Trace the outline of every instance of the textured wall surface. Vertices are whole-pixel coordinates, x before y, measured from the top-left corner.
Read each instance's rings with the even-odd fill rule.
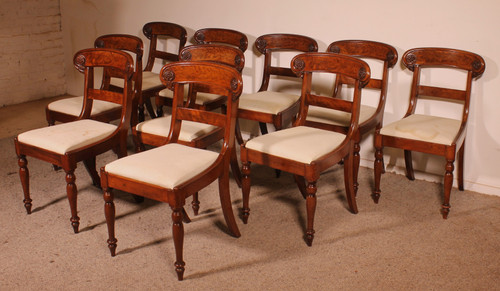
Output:
[[[65,94],[66,88],[63,40],[62,36],[60,8],[58,0],[2,0],[0,12],[0,63],[1,67],[0,74],[0,106],[15,104],[27,101]]]

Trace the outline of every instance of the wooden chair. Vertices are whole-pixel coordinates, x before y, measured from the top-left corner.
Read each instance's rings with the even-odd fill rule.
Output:
[[[181,61],[211,61],[224,64],[235,68],[241,73],[245,60],[243,52],[233,47],[217,45],[193,45],[185,47],[181,52],[180,57]],[[167,143],[171,122],[171,115],[165,115],[154,119],[150,119],[133,126],[132,131],[137,152],[145,150],[144,144],[157,147]],[[182,126],[179,137],[178,143],[199,148],[205,148],[224,138],[224,129],[213,125],[188,121],[184,121]],[[197,98],[203,98],[207,96],[220,96],[226,104],[227,97],[223,96],[207,93],[202,84],[193,85],[189,89],[189,99],[187,94],[185,94],[184,101],[187,107],[207,110],[202,106],[195,106]],[[240,186],[241,184],[241,175],[238,164],[236,152],[233,150],[231,166],[234,178]],[[192,206],[196,216],[200,207],[197,192],[193,196]]]
[[[151,118],[155,118],[156,116],[152,104],[151,99],[159,94],[165,87],[160,81],[159,74],[152,71],[156,64],[162,65],[166,63],[178,61],[179,60],[178,55],[187,42],[187,32],[185,28],[175,23],[163,22],[152,22],[144,24],[143,28],[143,34],[150,40],[148,58],[146,66],[143,72],[143,83],[142,100],[140,100],[138,110],[139,121],[145,121],[144,110],[145,105]],[[168,39],[178,40],[178,48],[177,53],[168,52],[166,47]],[[162,51],[159,47],[160,43],[165,46]],[[161,42],[165,39],[165,43]],[[160,117],[162,114],[158,114]]]
[[[442,217],[446,219],[450,210],[450,197],[453,181],[453,174],[455,157],[458,156],[458,188],[463,191],[464,148],[471,92],[472,81],[480,77],[485,69],[485,63],[482,57],[470,52],[445,48],[414,48],[405,52],[402,58],[403,63],[413,74],[412,84],[410,94],[409,106],[404,118],[376,130],[374,140],[376,150],[374,167],[375,179],[374,189],[372,197],[377,204],[381,193],[380,186],[380,181],[383,168],[383,147],[391,147],[403,149],[406,167],[406,175],[410,180],[414,180],[414,174],[412,163],[411,151],[415,151],[443,156],[446,161],[444,180],[444,199],[441,209]],[[422,72],[429,73],[445,69],[449,72],[460,70],[466,73],[465,89],[454,89],[440,85],[431,85],[434,78],[430,81],[426,76],[424,84],[421,82],[423,78]],[[442,102],[457,103],[463,104],[461,120],[439,116],[417,113],[417,102],[421,99],[427,99],[426,107],[430,108],[432,102],[444,109]]]
[[[370,79],[370,68],[365,62],[359,59],[339,54],[323,53],[304,53],[293,58],[291,67],[294,72],[303,78],[299,114],[292,127],[273,132],[253,138],[241,146],[243,209],[243,222],[247,223],[250,212],[249,204],[250,184],[250,163],[255,163],[292,173],[300,186],[302,194],[306,200],[307,218],[307,225],[305,237],[307,245],[311,246],[315,233],[313,225],[316,203],[316,184],[321,172],[343,160],[344,160],[344,177],[347,199],[350,210],[354,213],[358,213],[353,185],[353,153],[356,134],[358,130],[358,123],[360,111],[360,97],[362,88]],[[311,80],[314,73],[340,74],[354,80],[353,101],[344,100],[333,97],[319,96],[311,93]],[[307,112],[310,106],[320,106],[349,112],[351,117],[349,130],[346,134],[312,127],[305,126]],[[308,182],[306,186],[304,179]]]
[[[274,55],[284,52],[317,52],[318,48],[317,42],[313,39],[306,36],[290,34],[268,34],[260,36],[256,39],[255,44],[256,49],[265,56],[264,63],[262,83],[258,92],[253,94],[243,94],[240,99],[238,118],[258,121],[262,134],[268,133],[266,123],[271,123],[275,126],[276,130],[282,129],[284,121],[292,119],[297,113],[299,105],[299,95],[269,90],[269,86],[270,80],[275,78],[292,77],[296,78],[290,67],[273,64],[272,60]],[[238,127],[237,134],[237,138],[240,144],[244,143]]]
[[[243,53],[245,52],[248,46],[248,40],[246,35],[238,31],[228,29],[216,28],[206,28],[195,31],[194,38],[195,44],[202,45],[210,44],[215,45],[224,45],[233,47],[239,49]],[[194,106],[202,109],[211,111],[220,108],[224,109],[225,99],[221,96],[200,92],[196,98],[196,102],[189,106]],[[156,99],[157,113],[158,117],[163,115],[163,106],[172,106],[173,95],[171,90],[165,89],[159,92],[159,94]],[[244,68],[242,67],[240,71]]]
[[[389,75],[389,71],[397,62],[398,58],[398,54],[395,48],[387,44],[378,42],[363,40],[342,40],[331,43],[327,49],[327,52],[338,53],[355,57],[365,60],[372,60],[381,63],[382,70],[380,79],[371,77],[369,82],[364,88],[364,93],[368,89],[380,91],[378,98],[378,105],[375,107],[368,105],[361,105],[360,109],[359,132],[356,137],[354,147],[354,188],[357,193],[358,185],[357,180],[360,162],[360,141],[361,137],[375,129],[379,129],[382,127],[383,115],[385,107]],[[331,110],[327,108],[312,106],[309,109],[305,125],[324,129],[337,131],[346,133],[349,129],[350,123],[350,114],[339,110]],[[342,86],[353,86],[353,81],[343,76],[339,75],[335,78],[335,82],[333,95],[341,97]],[[362,100],[366,100],[365,96]]]
[[[139,73],[135,74],[133,79],[135,91],[141,92],[142,76],[141,72],[142,68],[143,47],[143,43],[141,39],[135,36],[122,34],[110,34],[98,37],[94,43],[94,47],[99,48],[119,49],[130,53],[135,56],[135,67]],[[49,103],[45,108],[46,114],[46,119],[49,125],[53,125],[57,122],[68,122],[77,120],[83,111],[84,96],[66,98]],[[122,113],[121,106],[117,103],[100,100],[93,100],[90,118],[94,120],[105,122],[109,122],[120,119]],[[123,87],[123,81],[114,74],[112,70],[107,70],[103,73],[102,84],[102,88],[110,88],[110,83],[113,78],[113,84],[118,84],[122,83]],[[115,90],[122,91],[123,89],[114,87]]]
[[[109,150],[114,150],[120,158],[127,155],[126,141],[130,122],[132,103],[134,95],[132,89],[132,77],[134,73],[134,63],[132,58],[128,53],[118,50],[102,48],[96,48],[78,51],[75,55],[74,60],[75,67],[85,75],[84,101],[83,111],[76,121],[59,124],[43,128],[31,130],[20,134],[14,141],[20,169],[19,173],[24,193],[24,204],[28,214],[31,214],[32,202],[29,191],[29,174],[26,156],[36,158],[50,163],[64,169],[67,185],[66,189],[71,211],[71,223],[76,234],[79,227],[79,218],[77,214],[77,190],[74,173],[78,162],[82,161],[90,175],[95,186],[100,186],[100,179],[96,170],[96,156]],[[102,100],[119,104],[121,108],[121,117],[118,126],[111,124],[90,119],[92,105],[95,100]],[[94,69],[98,67],[115,70],[115,73],[121,72],[124,85],[123,93],[114,92],[103,89],[94,89]]]
[[[229,189],[229,165],[231,154],[234,149],[234,136],[237,111],[238,99],[242,89],[242,80],[241,75],[237,70],[226,65],[210,62],[198,62],[194,61],[168,64],[162,68],[161,75],[162,82],[174,91],[174,102],[172,110],[172,122],[167,144],[162,146],[117,160],[101,168],[101,183],[104,189],[105,211],[109,235],[108,244],[112,256],[115,256],[116,242],[114,226],[115,218],[115,210],[112,189],[119,189],[159,201],[168,203],[172,209],[173,231],[173,237],[176,253],[175,269],[179,280],[183,279],[184,268],[185,264],[183,260],[183,242],[184,238],[183,221],[190,222],[184,209],[186,198],[192,195],[218,179],[221,204],[223,213],[231,234],[236,237],[241,236],[233,214]],[[223,144],[219,153],[212,151],[183,145],[178,143],[182,124],[187,121],[201,122],[224,128],[224,135]],[[228,96],[227,114],[184,107],[184,99],[183,86],[189,84],[202,84],[207,92]]]

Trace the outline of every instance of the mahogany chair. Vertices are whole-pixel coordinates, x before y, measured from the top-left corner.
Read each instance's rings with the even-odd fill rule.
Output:
[[[32,157],[45,161],[62,168],[66,174],[65,178],[67,183],[66,190],[71,210],[71,222],[74,232],[78,233],[79,223],[79,218],[77,214],[77,188],[75,182],[76,177],[74,173],[78,162],[82,161],[90,175],[95,186],[100,186],[100,179],[96,170],[96,155],[112,150],[120,157],[127,156],[126,140],[130,122],[132,104],[134,95],[132,89],[132,77],[134,73],[134,61],[128,53],[118,50],[102,48],[80,50],[74,57],[75,67],[84,74],[84,101],[83,111],[76,121],[69,122],[32,130],[19,134],[15,140],[15,146],[20,168],[19,172],[24,194],[24,204],[28,214],[31,214],[32,202],[29,190],[29,173],[26,156]],[[92,104],[98,100],[102,100],[119,104],[122,110],[119,124],[115,125],[90,119]],[[94,89],[94,68],[114,69],[116,73],[121,72],[121,76],[124,83],[124,90],[120,92],[113,92],[102,88]]]
[[[144,110],[145,105],[151,118],[155,118],[157,116],[154,111],[152,104],[151,99],[159,94],[159,92],[165,89],[165,87],[160,80],[159,74],[153,71],[155,64],[162,66],[166,63],[178,61],[179,59],[178,55],[187,42],[187,32],[185,28],[175,23],[163,22],[152,22],[144,24],[143,28],[143,33],[150,41],[149,47],[148,60],[143,72],[143,83],[142,100],[139,101],[138,114],[139,121],[145,121]],[[168,40],[178,40],[178,46],[177,53],[168,52],[166,47]],[[163,49],[161,49],[161,45],[164,45]],[[157,115],[161,116],[162,114]]]
[[[485,70],[485,63],[482,57],[470,52],[446,48],[414,48],[405,52],[402,58],[403,63],[413,74],[412,84],[410,94],[409,106],[404,118],[376,130],[374,142],[376,151],[374,167],[375,181],[372,197],[377,204],[381,194],[380,183],[383,166],[383,148],[387,146],[404,150],[406,169],[406,175],[410,180],[414,180],[414,173],[412,165],[412,151],[443,156],[446,161],[444,177],[444,197],[441,209],[442,217],[446,219],[450,210],[450,197],[453,181],[454,162],[457,155],[458,161],[458,189],[463,191],[464,148],[472,84],[473,80],[479,78]],[[425,82],[422,82],[422,72],[427,73],[439,71],[462,71],[466,73],[465,89],[457,89],[445,87],[441,84],[437,85],[433,78],[425,78]],[[430,108],[433,101],[436,106],[443,106],[443,102],[463,104],[461,119],[456,119],[422,113],[418,113],[417,104],[420,99],[427,99],[426,106]],[[453,76],[451,73],[446,76]]]
[[[380,78],[372,78],[364,88],[363,92],[367,93],[367,89],[375,90],[381,92],[378,96],[378,104],[376,107],[362,104],[360,108],[359,127],[359,133],[356,137],[354,147],[354,188],[357,193],[358,185],[357,179],[360,161],[360,141],[361,137],[375,129],[379,129],[382,127],[383,115],[385,107],[389,74],[390,69],[397,63],[398,58],[398,54],[395,48],[390,45],[378,42],[363,40],[342,40],[331,43],[327,49],[327,52],[338,53],[355,57],[365,60],[371,60],[380,63],[382,68]],[[350,123],[350,114],[339,110],[333,110],[312,105],[309,109],[305,125],[324,129],[337,131],[346,133],[349,129]],[[341,75],[336,75],[333,96],[341,96],[343,86],[352,86],[354,81]],[[366,100],[365,96],[362,100]]]
[[[245,52],[248,46],[248,40],[246,35],[238,31],[229,29],[217,28],[205,28],[195,31],[194,38],[195,44],[202,45],[210,44],[215,45],[224,45],[233,47]],[[214,110],[220,108],[224,108],[225,101],[225,97],[211,94],[207,94],[200,91],[196,98],[196,102],[192,106],[206,110]],[[156,99],[157,113],[158,117],[163,115],[163,106],[172,106],[173,95],[171,90],[165,89],[159,92],[159,95]],[[240,71],[244,68],[242,67]]]
[[[305,239],[308,246],[312,245],[315,231],[313,226],[316,203],[316,183],[321,173],[344,159],[344,177],[347,199],[351,212],[358,213],[353,183],[353,153],[360,112],[360,98],[362,87],[367,84],[370,78],[370,69],[366,62],[356,58],[339,54],[323,53],[304,53],[296,56],[292,59],[291,68],[297,75],[303,77],[299,114],[292,127],[273,132],[253,138],[241,146],[243,209],[243,222],[247,223],[250,212],[249,204],[250,184],[250,163],[255,163],[292,173],[299,184],[302,194],[306,200],[307,218],[307,225]],[[340,74],[354,80],[353,99],[349,101],[333,97],[321,96],[311,93],[311,81],[314,73]],[[307,113],[310,106],[318,106],[350,112],[350,126],[347,133],[343,133],[311,127],[305,125]]]
[[[184,206],[187,198],[218,179],[220,199],[223,213],[230,232],[234,237],[239,237],[240,233],[233,214],[229,188],[229,165],[232,151],[234,151],[234,138],[238,99],[242,89],[242,76],[237,70],[229,66],[212,62],[193,61],[191,62],[178,62],[165,65],[160,72],[162,82],[174,91],[174,102],[172,110],[172,121],[167,144],[162,146],[117,160],[101,168],[101,183],[104,190],[105,212],[109,235],[108,244],[112,256],[115,256],[116,243],[114,223],[115,219],[115,209],[112,189],[118,189],[169,204],[172,210],[173,238],[176,254],[175,268],[179,280],[183,279],[184,270],[183,251],[184,230],[182,221],[189,222]],[[219,153],[212,151],[179,144],[179,140],[182,124],[187,121],[205,123],[225,129],[223,143]],[[202,84],[207,92],[228,96],[227,114],[184,107],[183,89],[187,84]]]
[[[293,73],[291,68],[286,66],[281,66],[272,62],[274,56],[284,52],[317,52],[318,48],[317,42],[313,39],[306,36],[290,34],[269,34],[260,36],[256,39],[255,44],[256,49],[264,55],[264,63],[262,83],[258,92],[253,94],[243,94],[240,99],[238,118],[258,121],[262,134],[268,133],[266,123],[271,123],[275,126],[276,130],[282,129],[284,121],[292,119],[297,113],[299,105],[299,95],[269,90],[269,84],[271,79],[290,77],[296,78],[297,76]],[[239,128],[237,129],[237,137],[239,144],[243,143]]]
[[[138,73],[134,74],[134,90],[140,93],[142,84],[142,74],[140,73],[142,69],[143,43],[141,39],[135,36],[122,34],[111,34],[98,37],[94,43],[94,48],[106,48],[122,50],[131,53],[136,58],[135,67]],[[77,120],[83,111],[84,96],[66,98],[49,103],[45,108],[46,114],[46,119],[49,125],[53,125],[57,122],[68,122]],[[121,117],[122,111],[121,106],[117,103],[100,100],[95,100],[92,104],[90,119],[105,122],[109,122],[117,120]],[[122,83],[123,87],[123,82],[113,71],[108,69],[103,73],[102,84],[102,88],[109,88],[111,79],[116,84]],[[124,89],[114,87],[118,92]],[[122,74],[118,71],[118,75]]]
[[[243,52],[233,47],[217,45],[192,45],[186,47],[180,52],[180,61],[212,61],[234,67],[240,74],[243,68],[245,60]],[[133,126],[132,131],[137,152],[145,150],[144,144],[157,147],[167,143],[171,122],[171,115],[165,115],[154,119],[150,119]],[[213,125],[188,121],[184,121],[182,126],[179,137],[178,143],[199,148],[205,148],[224,138],[224,129]],[[196,101],[200,96],[220,96],[226,104],[227,97],[223,96],[207,93],[202,84],[194,84],[189,87],[189,100],[186,93],[184,99],[187,107],[207,110],[202,106],[195,106]],[[238,184],[241,185],[241,175],[238,164],[236,152],[233,150],[231,164],[233,175]],[[192,205],[195,215],[198,215],[199,206],[198,195],[194,193]]]

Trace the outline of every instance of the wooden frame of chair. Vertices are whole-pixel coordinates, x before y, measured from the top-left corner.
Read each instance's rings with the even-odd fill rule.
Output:
[[[260,93],[268,91],[271,76],[284,77],[297,77],[293,72],[291,68],[278,66],[273,65],[272,61],[274,54],[282,52],[295,51],[298,53],[307,52],[317,52],[318,48],[317,42],[313,39],[309,37],[300,35],[275,33],[259,36],[255,42],[255,47],[260,53],[264,55],[264,62],[262,82],[258,92],[253,94],[243,94],[241,97],[238,119],[258,120],[262,134],[268,133],[266,123],[271,123],[275,126],[276,130],[282,129],[284,120],[291,120],[297,114],[300,102],[298,96],[296,101],[277,113],[273,113],[257,111],[255,108],[251,108],[255,101],[250,99],[260,95]],[[243,140],[238,126],[237,133],[238,143],[242,144]]]
[[[126,143],[128,131],[130,125],[131,111],[134,94],[132,88],[132,77],[134,73],[134,63],[132,57],[127,53],[119,50],[102,48],[80,50],[74,57],[75,67],[84,74],[84,101],[83,112],[76,121],[33,130],[21,134],[14,140],[19,166],[19,172],[24,194],[24,204],[28,214],[31,214],[32,202],[29,190],[29,173],[26,156],[39,159],[60,167],[65,171],[67,184],[66,189],[71,211],[71,222],[74,232],[78,233],[79,223],[79,218],[77,214],[77,188],[75,182],[76,177],[74,173],[78,162],[82,161],[90,175],[95,186],[100,186],[100,179],[96,170],[96,156],[109,150],[113,150],[120,158],[127,155]],[[103,100],[121,104],[121,115],[120,122],[117,126],[102,122],[90,120],[92,104],[94,100]],[[94,90],[94,67],[114,68],[116,73],[121,70],[124,84],[122,93],[109,91],[103,88]],[[61,140],[69,134],[73,135],[68,138]]]
[[[464,150],[472,84],[473,80],[479,78],[485,70],[485,63],[482,57],[473,53],[456,49],[442,48],[416,48],[406,51],[402,57],[403,64],[413,73],[409,106],[403,119],[395,122],[376,130],[374,139],[375,151],[374,173],[375,177],[374,189],[372,197],[377,204],[381,194],[380,185],[381,175],[383,171],[383,147],[391,147],[403,149],[404,153],[407,176],[410,180],[414,180],[411,151],[416,151],[424,153],[443,156],[446,161],[444,180],[444,197],[440,212],[445,220],[450,212],[450,197],[453,181],[453,174],[455,157],[458,156],[458,184],[459,190],[463,190]],[[424,115],[416,114],[417,103],[418,99],[433,99],[434,97],[442,101],[463,102],[463,108],[461,120],[430,116],[437,122],[451,123],[457,128],[446,133],[450,135],[446,140],[438,140],[444,135],[437,130],[435,137],[430,140],[413,135],[409,136],[401,133],[398,127],[416,124],[412,120]],[[435,86],[421,83],[421,70],[433,68],[450,69],[465,71],[467,75],[464,90],[446,88],[442,86]],[[420,126],[424,123],[434,123],[428,120],[415,120]]]
[[[142,40],[136,36],[124,34],[109,34],[98,37],[94,42],[94,48],[106,48],[122,50],[134,54],[135,58],[135,68],[138,68],[139,73],[142,69],[143,45]],[[52,102],[47,105],[45,109],[46,115],[46,119],[49,125],[54,125],[56,121],[64,123],[77,120],[83,111],[84,96],[79,97],[72,97]],[[105,122],[109,122],[120,119],[122,111],[119,105],[97,113],[91,113],[90,118],[94,120]],[[116,77],[112,71],[107,70],[103,74],[101,88],[110,88],[110,83],[111,77]],[[134,91],[139,95],[141,91],[142,78],[142,74],[134,74]],[[54,110],[50,108],[55,106],[60,107],[64,103],[63,107],[76,107],[72,110],[64,112],[60,110]],[[99,101],[96,106],[101,106],[105,102]],[[119,91],[124,88],[113,88]],[[78,102],[74,102],[70,99],[78,100]],[[58,103],[61,105],[55,105]]]
[[[193,45],[184,47],[180,54],[180,61],[210,61],[225,64],[235,68],[241,73],[242,69],[244,68],[245,60],[243,52],[238,49],[228,46],[208,44],[202,45]],[[152,120],[148,120],[132,126],[132,130],[135,146],[136,144],[136,152],[143,151],[145,144],[157,147],[167,143],[171,116],[162,116]],[[202,128],[193,126],[185,122],[178,143],[199,148],[205,148],[224,138],[224,128],[216,128],[210,129],[209,124]],[[201,94],[197,91],[204,92],[203,84],[197,84],[189,87],[189,91],[186,102],[186,107],[207,110],[202,106],[195,106],[197,96]],[[241,184],[241,175],[238,164],[236,152],[232,152],[231,166],[234,177],[239,186]],[[199,203],[197,192],[193,197],[192,205],[195,215],[198,215]],[[225,96],[219,96],[226,104],[227,101]],[[184,132],[188,134],[189,138],[183,136]],[[151,128],[151,124],[155,124],[155,128]],[[167,98],[160,97],[162,100]],[[163,130],[163,134],[159,133]]]
[[[205,28],[196,31],[193,38],[196,45],[224,45],[233,47],[239,49],[243,53],[245,52],[248,46],[248,40],[246,35],[238,31],[229,29],[219,28]],[[221,108],[224,110],[225,98],[207,95],[202,98],[198,98],[194,104],[190,105],[202,109],[209,111]],[[160,117],[163,113],[163,106],[172,106],[172,99],[171,92],[163,95],[164,89],[156,98],[157,113]],[[182,61],[182,57],[180,54],[180,58]],[[240,71],[244,68],[242,67]]]
[[[397,63],[398,57],[397,51],[393,46],[383,43],[365,40],[339,40],[331,43],[326,50],[327,52],[338,53],[364,59],[371,59],[383,62],[381,78],[377,79],[372,76],[364,89],[374,89],[380,91],[379,100],[378,104],[373,113],[367,114],[362,111],[372,111],[374,108],[361,105],[360,111],[359,130],[354,146],[354,188],[356,193],[358,189],[358,184],[357,180],[360,162],[360,139],[367,133],[382,127],[383,117],[386,101],[389,76],[389,70]],[[338,111],[332,111],[330,116],[325,116],[326,112],[319,109],[315,111],[316,108],[312,107],[309,110],[305,125],[324,129],[337,131],[347,133],[350,123],[348,115],[342,116],[346,113]],[[333,95],[340,96],[343,85],[353,85],[353,81],[345,77],[338,75],[335,79]]]
[[[192,195],[218,179],[221,204],[223,213],[230,232],[234,237],[239,237],[240,233],[233,214],[229,189],[229,165],[232,151],[234,151],[234,135],[238,103],[238,99],[242,89],[242,81],[241,74],[235,69],[229,66],[212,62],[180,62],[168,64],[163,67],[160,74],[162,82],[174,91],[174,105],[172,109],[172,121],[168,140],[168,144],[118,160],[101,168],[101,183],[104,190],[105,212],[109,235],[108,244],[112,256],[115,256],[116,242],[114,225],[115,219],[115,209],[112,189],[118,189],[136,194],[169,204],[173,211],[172,215],[173,225],[173,237],[176,253],[175,269],[179,280],[183,280],[184,268],[185,264],[183,260],[183,240],[184,236],[183,221],[190,221],[184,209],[186,198]],[[183,121],[191,121],[207,123],[224,128],[224,140],[220,153],[178,144],[181,127]],[[184,85],[196,83],[203,84],[206,91],[217,94],[228,96],[227,109],[227,114],[184,107]],[[195,168],[185,170],[183,179],[173,180],[175,175],[167,173],[169,169],[173,169],[171,164],[180,163],[185,164],[188,158],[195,154],[205,157],[210,154],[210,162],[200,167],[198,158],[188,161]],[[142,163],[138,165],[131,161],[138,158]],[[134,169],[134,173],[129,174],[127,165]],[[154,179],[150,173],[156,173],[161,176]],[[178,153],[184,151],[184,155]],[[174,171],[180,171],[177,167]],[[148,156],[150,160],[144,159]]]
[[[291,68],[299,76],[303,77],[299,114],[292,127],[264,135],[251,139],[241,146],[243,209],[243,223],[247,222],[250,210],[249,205],[250,183],[250,163],[255,163],[267,166],[293,174],[306,201],[307,217],[307,225],[305,237],[307,245],[311,246],[315,232],[313,226],[316,203],[316,182],[324,170],[344,159],[344,177],[347,199],[350,210],[354,213],[358,213],[353,183],[353,151],[356,132],[358,131],[358,126],[361,89],[370,80],[370,69],[366,62],[356,58],[339,54],[323,53],[303,53],[293,58]],[[336,98],[314,95],[311,91],[312,75],[316,72],[344,75],[355,80],[352,102]],[[305,126],[307,112],[310,105],[326,107],[351,112],[351,122],[347,134]]]
[[[152,72],[157,58],[167,62],[174,62],[179,60],[178,55],[187,42],[187,32],[185,28],[175,23],[163,22],[148,22],[143,27],[143,34],[150,40],[148,58],[146,65],[143,72],[144,77],[147,82],[148,86],[143,85],[142,98],[139,102],[138,113],[140,122],[145,120],[144,111],[144,105],[148,111],[149,115],[154,119],[157,115],[154,111],[151,100],[151,98],[155,97],[161,90],[165,89],[164,85],[159,82],[159,77],[157,73]],[[170,38],[179,40],[178,50],[176,54],[165,51],[158,50],[158,43],[160,38]],[[162,114],[158,114],[160,117]]]

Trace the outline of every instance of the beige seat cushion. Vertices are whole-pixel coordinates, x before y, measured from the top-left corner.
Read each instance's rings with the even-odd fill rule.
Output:
[[[283,111],[291,106],[301,97],[297,95],[279,92],[267,91],[263,91],[252,94],[245,94],[241,95],[239,103],[239,108],[242,109],[266,113],[272,114],[276,114]]]
[[[211,151],[181,145],[173,143],[135,154],[113,161],[105,166],[105,171],[109,173],[130,179],[140,181],[169,189],[171,189],[197,175],[213,164],[217,158],[219,154]]]
[[[383,127],[380,132],[383,135],[392,136],[409,139],[429,142],[447,145],[451,145],[461,125],[461,120],[426,115],[414,114]]]
[[[315,106],[310,106],[308,111],[307,120],[317,122],[328,124],[343,126],[349,126],[350,122],[351,114],[347,112]],[[360,113],[359,124],[363,123],[375,114],[376,108],[371,106],[361,105],[360,109]]]
[[[211,132],[217,129],[218,127],[212,125],[201,123],[189,121],[182,121],[181,130],[179,134],[179,140],[189,142],[195,139]],[[169,115],[158,118],[147,120],[136,125],[136,130],[140,132],[162,136],[167,137],[170,129],[171,121],[171,116]]]
[[[38,147],[60,154],[64,154],[72,150],[78,149],[103,139],[111,135],[116,130],[117,126],[110,124],[87,119],[80,120],[32,130],[19,134],[18,139],[20,142]]]
[[[256,137],[248,141],[245,146],[246,148],[269,154],[276,156],[293,160],[308,164],[338,147],[347,136],[340,133],[303,126],[298,126],[277,131]]]
[[[52,111],[64,113],[74,116],[79,116],[82,110],[84,97],[79,95],[78,97],[74,97],[66,98],[55,101],[48,104],[48,109]],[[120,108],[121,106],[120,104],[99,100],[94,100],[92,107],[91,115],[95,115],[112,109]]]

